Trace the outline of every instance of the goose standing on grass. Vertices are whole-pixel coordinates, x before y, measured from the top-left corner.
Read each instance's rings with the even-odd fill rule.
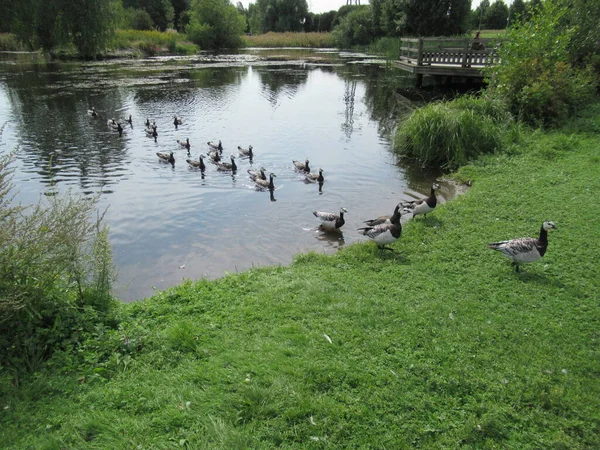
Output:
[[[266,168],[262,167],[258,170],[248,169],[247,172],[249,175],[250,179],[254,181],[255,179],[259,178],[263,180],[267,179],[265,172],[265,169]]]
[[[299,160],[294,160],[292,161],[295,167],[295,170],[307,172],[310,172],[309,161],[310,160],[306,159],[305,162],[297,161]]]
[[[426,215],[434,210],[437,204],[437,199],[435,195],[435,191],[441,187],[436,183],[434,183],[431,188],[430,195],[429,197],[417,200],[406,202],[401,203],[401,206],[407,210],[412,212],[412,217],[422,214],[426,217]]]
[[[223,149],[222,143],[220,139],[217,144],[213,142],[207,142],[207,145],[212,148],[212,149],[217,150],[221,153],[222,153]]]
[[[250,145],[249,146],[247,149],[240,146],[237,147],[240,155],[249,157],[251,160],[253,157],[253,147],[254,146]]]
[[[387,219],[382,222],[378,221],[386,216],[366,222],[378,222],[376,225],[359,228],[359,234],[363,235],[375,242],[380,250],[386,250],[395,251],[392,249],[385,246],[394,242],[401,237],[402,227],[400,221],[401,216],[400,209],[402,204],[398,204],[395,208],[394,213]]]
[[[323,229],[331,231],[338,230],[345,224],[344,215],[347,211],[346,209],[342,207],[339,215],[332,213],[318,211],[314,211],[313,215],[322,221],[320,225]]]
[[[173,165],[175,164],[175,159],[172,152],[168,153],[158,152],[156,154],[159,158],[161,161],[165,161],[168,162]]]
[[[189,141],[189,137],[188,139],[187,137],[185,142],[183,141],[177,140],[177,142],[181,147],[186,149],[188,152],[189,154],[191,146]]]
[[[92,107],[92,109],[87,111],[87,114],[95,118],[99,115],[97,113],[95,107]]]
[[[309,173],[305,176],[305,180],[306,182],[315,183],[315,182],[322,183],[324,182],[323,172],[323,168],[320,168],[318,173]]]
[[[271,191],[273,191],[275,187],[274,188],[273,178],[277,176],[273,173],[271,173],[268,181],[260,178],[257,178],[253,180],[255,182],[256,186],[262,189],[268,189]]]
[[[198,168],[203,172],[204,172],[206,167],[204,161],[203,162],[204,155],[200,154],[198,162],[191,159],[187,159],[186,161],[191,167]]]
[[[512,260],[512,265],[514,265],[517,273],[519,271],[519,264],[534,262],[543,257],[547,250],[548,243],[547,234],[548,230],[557,228],[552,221],[546,221],[542,223],[539,238],[520,238],[492,243],[487,246],[490,248],[499,251]]]
[[[235,172],[237,171],[237,167],[235,163],[235,157],[236,156],[232,155],[230,157],[231,163],[221,162],[217,163],[217,170],[222,171],[228,171]]]
[[[182,125],[183,123],[183,119],[175,115],[173,123],[177,131],[179,125]]]

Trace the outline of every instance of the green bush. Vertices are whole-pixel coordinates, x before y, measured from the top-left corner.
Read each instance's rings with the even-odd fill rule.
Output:
[[[154,23],[149,13],[145,9],[126,8],[124,11],[123,27],[136,30],[154,30]]]
[[[11,205],[11,195],[10,172],[7,167],[10,160],[7,156],[0,159],[0,318],[0,365],[10,367],[15,373],[36,370],[42,362],[67,341],[75,339],[77,334],[87,327],[94,326],[96,322],[87,321],[92,310],[102,315],[109,315],[114,301],[110,294],[111,285],[114,278],[114,270],[106,228],[101,225],[101,218],[90,220],[97,203],[69,196],[50,197],[43,203],[27,207]]]
[[[395,137],[394,149],[400,156],[415,159],[422,165],[451,168],[456,168],[483,154],[495,152],[503,148],[512,140],[518,138],[518,132],[514,133],[515,127],[510,115],[503,105],[485,98],[477,98],[468,96],[451,101],[433,103],[416,110],[398,126]]]
[[[190,22],[186,28],[186,32],[189,39],[203,49],[230,48],[237,48],[242,46],[243,42],[241,36],[246,28],[246,20],[228,0],[194,0],[190,12]]]
[[[23,46],[19,43],[13,34],[7,33],[0,33],[0,51],[18,51],[23,50]]]
[[[538,10],[529,21],[518,23],[508,31],[506,39],[498,50],[501,60],[500,64],[490,69],[490,80],[489,95],[506,102],[513,115],[528,124],[535,126],[551,127],[562,123],[572,114],[594,97],[596,81],[592,70],[571,66],[569,47],[575,35],[576,27],[567,26],[571,10],[557,1],[544,2],[544,7]]]
[[[373,27],[371,11],[368,6],[358,8],[354,9],[341,19],[340,23],[333,31],[334,38],[339,47],[346,48],[358,45],[366,45],[373,41]]]

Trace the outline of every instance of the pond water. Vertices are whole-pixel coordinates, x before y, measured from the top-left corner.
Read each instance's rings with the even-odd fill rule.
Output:
[[[114,293],[125,302],[139,299],[188,279],[213,278],[252,267],[289,263],[296,254],[310,251],[329,252],[365,238],[356,232],[362,221],[383,214],[390,214],[398,201],[426,195],[437,174],[402,168],[391,151],[390,139],[398,114],[411,108],[410,102],[396,94],[397,89],[413,83],[400,72],[390,70],[367,56],[333,51],[249,50],[232,55],[174,57],[82,63],[49,63],[31,60],[31,56],[7,55],[0,56],[0,154],[18,149],[13,180],[18,193],[15,200],[27,204],[58,192],[70,192],[91,197],[99,195],[98,209],[104,210],[119,276]],[[254,146],[254,160],[237,158],[237,174],[219,173],[211,163],[203,175],[186,163],[187,153],[176,141],[190,138],[192,159],[208,152],[207,142],[222,140],[225,156],[238,155],[237,146]],[[341,235],[319,232],[313,210],[338,212],[344,206],[348,211]],[[247,175],[247,169],[262,167],[277,175],[274,192],[258,191]],[[324,185],[306,184],[293,167],[292,161],[309,159],[312,169],[324,168]],[[132,115],[133,125],[126,124],[122,138],[107,126],[107,118],[122,119]],[[145,119],[156,120],[158,135],[157,142],[145,135]],[[155,152],[174,152],[175,165],[160,162]],[[455,195],[452,186],[442,185],[440,201]],[[173,115],[181,116],[184,123],[175,129]],[[96,119],[86,113],[93,105],[99,113]]]

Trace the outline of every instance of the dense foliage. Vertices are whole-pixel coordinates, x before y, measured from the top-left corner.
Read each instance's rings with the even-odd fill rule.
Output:
[[[281,32],[291,31],[293,32],[304,31],[304,24],[305,20],[308,15],[308,5],[306,0],[257,0],[255,6],[252,10],[250,19],[251,25],[251,29],[252,33]]]
[[[189,39],[203,49],[230,48],[236,48],[242,46],[242,41],[241,36],[246,28],[246,21],[244,16],[240,15],[237,8],[230,3],[229,0],[194,0],[192,4],[192,8],[190,12],[190,22],[186,28]]]
[[[589,100],[593,99],[598,78],[598,73],[594,74],[592,66],[579,68],[576,64],[599,57],[599,48],[590,42],[587,55],[579,44],[598,37],[597,26],[590,30],[581,29],[577,23],[582,22],[589,24],[600,21],[600,7],[587,8],[588,17],[583,19],[581,13],[570,7],[572,2],[568,0],[548,0],[526,21],[516,22],[508,32],[505,40],[499,51],[502,63],[490,69],[490,95],[506,103],[513,114],[524,122],[536,126],[555,126],[563,121]]]
[[[9,157],[3,156],[0,160],[0,366],[10,369],[15,375],[27,371],[33,371],[58,348],[77,339],[77,334],[87,327],[92,328],[100,316],[107,317],[113,303],[110,293],[114,272],[106,228],[101,225],[101,218],[91,221],[96,203],[68,196],[50,197],[44,202],[30,207],[14,206],[11,201],[10,173],[8,169]]]
[[[51,52],[59,45],[73,44],[81,55],[87,57],[94,57],[104,49],[112,34],[117,22],[116,12],[119,5],[117,0],[99,0],[92,2],[84,0],[57,0],[53,1],[39,0],[24,0],[13,4],[12,22],[11,31],[32,50],[40,48],[47,52]]]
[[[353,10],[342,18],[339,24],[334,30],[334,37],[337,43],[340,47],[345,48],[357,45],[366,45],[373,41],[374,32],[373,28],[371,12],[367,6],[363,6]]]

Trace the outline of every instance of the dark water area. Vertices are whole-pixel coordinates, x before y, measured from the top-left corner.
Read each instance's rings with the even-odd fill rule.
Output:
[[[356,232],[363,220],[391,212],[399,201],[424,196],[438,174],[400,166],[391,150],[391,139],[398,115],[413,108],[415,103],[396,93],[411,86],[412,80],[364,55],[332,51],[252,50],[234,54],[199,57],[169,57],[84,63],[48,63],[20,55],[0,55],[0,155],[17,149],[14,167],[15,200],[26,205],[60,192],[99,198],[98,209],[105,212],[119,277],[114,294],[125,301],[137,300],[187,279],[213,278],[252,267],[290,263],[294,255],[310,251],[329,252],[365,238]],[[238,173],[221,173],[210,163],[203,175],[185,162],[209,151],[207,141],[222,141],[226,161],[232,153],[237,156]],[[313,210],[338,212],[342,206],[348,210],[342,234],[332,235],[319,232]],[[305,184],[303,176],[294,171],[292,161],[309,159],[312,170],[324,169],[325,182],[320,190],[317,184]],[[276,174],[274,193],[257,190],[246,171],[262,167]],[[123,137],[106,125],[109,118],[123,120],[132,115],[133,125],[123,123]],[[157,121],[157,142],[145,135],[145,119]],[[253,161],[238,156],[237,146],[254,146]],[[155,152],[174,152],[175,166],[159,161]],[[442,184],[441,202],[455,195],[453,186]],[[190,138],[190,156],[176,141]],[[183,124],[175,129],[173,115],[183,117]],[[94,106],[98,113],[97,119],[87,113]]]

